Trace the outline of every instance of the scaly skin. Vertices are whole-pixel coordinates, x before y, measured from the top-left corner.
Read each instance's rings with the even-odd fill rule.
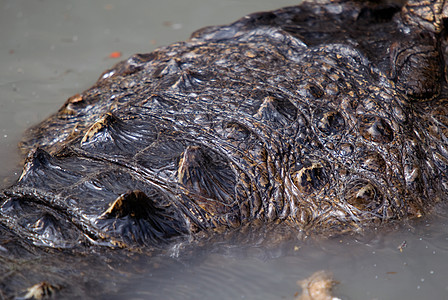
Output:
[[[20,180],[1,195],[0,221],[21,238],[32,240],[37,245],[71,248],[81,244],[131,247],[163,244],[178,236],[188,236],[200,231],[223,231],[240,228],[255,221],[283,223],[307,234],[317,233],[328,234],[356,231],[388,221],[420,216],[431,211],[436,204],[447,200],[448,180],[448,104],[445,78],[445,41],[443,15],[448,9],[443,1],[410,2],[402,8],[395,5],[343,1],[326,3],[309,1],[299,6],[250,15],[230,25],[205,28],[193,34],[190,40],[161,48],[149,54],[137,54],[104,73],[93,87],[70,98],[58,112],[30,130],[21,147],[29,153]]]

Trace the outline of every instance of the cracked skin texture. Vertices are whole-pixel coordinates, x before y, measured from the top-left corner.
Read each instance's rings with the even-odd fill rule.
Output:
[[[448,9],[444,1],[411,1],[401,6],[397,4],[350,1],[305,1],[302,5],[249,15],[227,26],[208,27],[195,32],[189,40],[160,48],[149,54],[137,54],[107,70],[93,87],[68,99],[59,111],[28,131],[20,147],[27,155],[23,172],[17,183],[0,194],[0,223],[19,237],[42,246],[69,248],[95,245],[129,247],[154,246],[166,243],[177,237],[188,237],[200,232],[223,232],[257,223],[281,223],[305,234],[329,234],[357,231],[391,221],[422,216],[447,199],[448,183],[448,106],[445,76],[446,39],[444,26]]]

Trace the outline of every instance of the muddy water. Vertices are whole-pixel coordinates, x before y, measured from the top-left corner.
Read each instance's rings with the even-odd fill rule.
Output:
[[[439,217],[388,232],[384,232],[361,238],[346,237],[323,241],[287,242],[273,249],[258,247],[245,248],[225,243],[217,247],[203,249],[196,254],[196,258],[174,264],[172,268],[152,268],[110,297],[112,299],[274,299],[294,299],[294,295],[300,291],[297,285],[297,280],[307,277],[319,270],[331,271],[339,283],[334,288],[334,296],[343,299],[448,299],[448,274],[446,261],[448,248],[447,218]]]
[[[97,79],[101,72],[119,60],[139,52],[148,52],[159,46],[186,39],[192,31],[207,25],[228,23],[250,12],[273,9],[292,4],[296,1],[238,0],[157,0],[149,1],[139,0],[121,1],[115,0],[79,1],[47,0],[36,1],[22,0],[0,0],[0,186],[10,185],[20,174],[19,157],[16,146],[24,130],[58,109],[68,97],[89,87]],[[444,215],[408,225],[388,233],[382,232],[362,239],[351,237],[324,241],[290,242],[272,250],[256,246],[245,248],[224,242],[220,247],[202,248],[194,256],[187,259],[167,258],[171,263],[142,266],[139,274],[128,273],[126,287],[117,287],[112,294],[103,298],[155,299],[292,299],[299,290],[296,281],[322,269],[331,271],[339,282],[334,294],[343,299],[448,299],[448,242],[447,221]],[[113,52],[122,52],[121,58],[108,57]]]

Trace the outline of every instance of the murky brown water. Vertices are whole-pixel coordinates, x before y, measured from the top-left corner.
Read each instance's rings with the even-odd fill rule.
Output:
[[[119,60],[139,52],[149,52],[158,46],[186,39],[192,31],[207,25],[228,23],[250,12],[273,9],[293,4],[297,1],[239,0],[155,0],[151,1],[139,0],[120,1],[114,0],[87,1],[49,0],[0,0],[0,109],[0,186],[5,186],[13,182],[20,172],[19,157],[16,146],[22,132],[28,127],[56,111],[68,97],[89,87],[103,71]],[[150,262],[137,274],[127,274],[129,283],[103,298],[134,299],[291,299],[298,290],[296,281],[322,269],[332,271],[340,284],[335,288],[336,296],[346,299],[448,299],[448,240],[447,221],[444,216],[386,234],[382,233],[363,241],[352,238],[304,243],[294,252],[295,243],[287,244],[276,250],[268,250],[258,247],[244,248],[227,244],[212,249],[202,248],[194,257],[184,260],[166,258],[171,262],[155,268]],[[116,51],[123,53],[120,59],[109,58],[109,54]],[[404,240],[407,246],[401,251],[397,248]]]

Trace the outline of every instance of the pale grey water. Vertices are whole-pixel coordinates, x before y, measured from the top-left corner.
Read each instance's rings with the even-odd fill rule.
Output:
[[[158,46],[186,39],[191,32],[204,26],[228,23],[248,13],[296,4],[296,1],[236,0],[158,0],[98,1],[76,0],[0,0],[0,186],[7,186],[20,174],[19,157],[16,146],[23,131],[59,108],[68,97],[89,87],[103,71],[118,61],[138,52],[149,52]],[[293,252],[294,242],[281,248],[288,251],[265,250],[255,247],[245,250],[236,246],[223,245],[224,250],[218,252],[202,249],[196,258],[167,267],[153,269],[150,265],[142,275],[130,275],[128,289],[106,297],[144,299],[290,299],[299,290],[296,281],[322,269],[332,271],[340,284],[335,288],[336,296],[346,299],[448,299],[448,242],[447,221],[445,217],[439,217],[386,234],[381,232],[375,238],[361,241],[352,238],[306,243]],[[116,50],[124,53],[120,59],[112,59],[107,56]],[[401,253],[397,248],[404,240],[408,243]]]

